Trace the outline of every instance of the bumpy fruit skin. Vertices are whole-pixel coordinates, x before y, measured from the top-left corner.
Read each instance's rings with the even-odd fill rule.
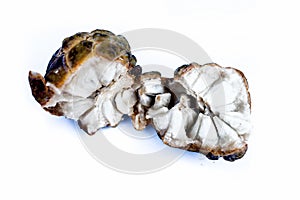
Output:
[[[95,30],[89,33],[85,32],[80,32],[63,40],[62,47],[57,50],[52,57],[49,63],[44,77],[38,73],[30,71],[28,77],[29,82],[33,96],[38,103],[46,110],[52,114],[60,116],[64,114],[60,104],[57,104],[53,106],[46,106],[55,93],[55,89],[61,89],[64,85],[70,76],[76,72],[84,61],[94,56],[98,56],[110,61],[114,61],[120,63],[129,70],[135,66],[136,62],[136,58],[131,54],[129,45],[126,39],[122,36],[113,34],[112,32],[105,30]]]

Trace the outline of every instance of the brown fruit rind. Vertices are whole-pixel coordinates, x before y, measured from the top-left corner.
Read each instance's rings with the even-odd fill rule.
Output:
[[[54,91],[47,84],[51,84],[60,89],[65,83],[69,76],[77,71],[81,64],[87,59],[95,55],[102,57],[109,60],[118,62],[125,66],[128,70],[132,69],[136,63],[136,58],[131,54],[129,45],[126,39],[122,36],[118,36],[109,31],[103,30],[95,30],[90,33],[82,32],[74,35],[63,40],[62,47],[57,50],[52,57],[47,67],[46,73],[44,77],[38,73],[30,71],[28,77],[32,93],[37,102],[42,106],[46,105],[54,94]],[[49,108],[44,108],[52,114],[59,115],[63,115],[59,105]]]
[[[53,95],[54,93],[52,89],[50,87],[46,86],[46,81],[43,76],[38,73],[37,73],[30,71],[28,76],[29,82],[31,88],[32,94],[37,102],[41,105],[43,106],[44,105],[48,102]]]

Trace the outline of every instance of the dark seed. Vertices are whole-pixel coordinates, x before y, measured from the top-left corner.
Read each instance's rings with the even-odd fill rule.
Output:
[[[233,155],[224,156],[223,159],[229,161],[233,162],[234,161],[238,159],[239,158],[235,155],[237,154],[231,154]]]
[[[206,157],[211,160],[218,160],[219,158],[219,156],[217,156],[213,155],[211,152],[207,154]]]

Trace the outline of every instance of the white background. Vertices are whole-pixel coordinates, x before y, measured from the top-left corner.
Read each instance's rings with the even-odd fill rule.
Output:
[[[299,138],[299,42],[300,33],[299,29],[300,7],[296,1],[276,1],[226,0],[144,1],[64,1],[60,0],[42,1],[27,0],[2,2],[0,7],[1,33],[1,95],[0,182],[0,199],[93,199],[108,198],[131,199],[261,199],[299,199]],[[103,166],[90,156],[82,145],[70,121],[50,115],[42,110],[32,97],[27,80],[27,74],[29,70],[44,72],[51,56],[61,44],[62,39],[79,31],[90,31],[97,28],[108,29],[117,34],[137,28],[164,28],[179,32],[189,37],[202,46],[215,63],[225,66],[231,66],[241,69],[246,75],[249,81],[253,104],[253,133],[249,140],[250,147],[245,157],[233,163],[225,162],[206,162],[188,154],[171,166],[159,172],[145,175],[132,175],[120,173]]]

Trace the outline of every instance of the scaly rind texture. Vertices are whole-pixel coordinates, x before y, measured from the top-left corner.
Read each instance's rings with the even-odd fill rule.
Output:
[[[44,77],[38,73],[29,71],[29,81],[32,93],[36,100],[46,110],[55,115],[63,115],[74,120],[78,120],[81,127],[90,134],[92,134],[102,127],[110,125],[115,126],[121,121],[123,114],[130,114],[132,111],[132,104],[136,102],[134,92],[131,88],[135,78],[134,74],[127,73],[135,67],[136,60],[130,51],[130,47],[126,39],[122,36],[115,35],[109,31],[103,30],[96,30],[89,33],[81,32],[63,40],[62,47],[58,49],[52,57],[49,63]],[[123,103],[119,111],[115,106],[115,100],[118,95],[118,102]],[[115,108],[111,112],[108,108]]]

